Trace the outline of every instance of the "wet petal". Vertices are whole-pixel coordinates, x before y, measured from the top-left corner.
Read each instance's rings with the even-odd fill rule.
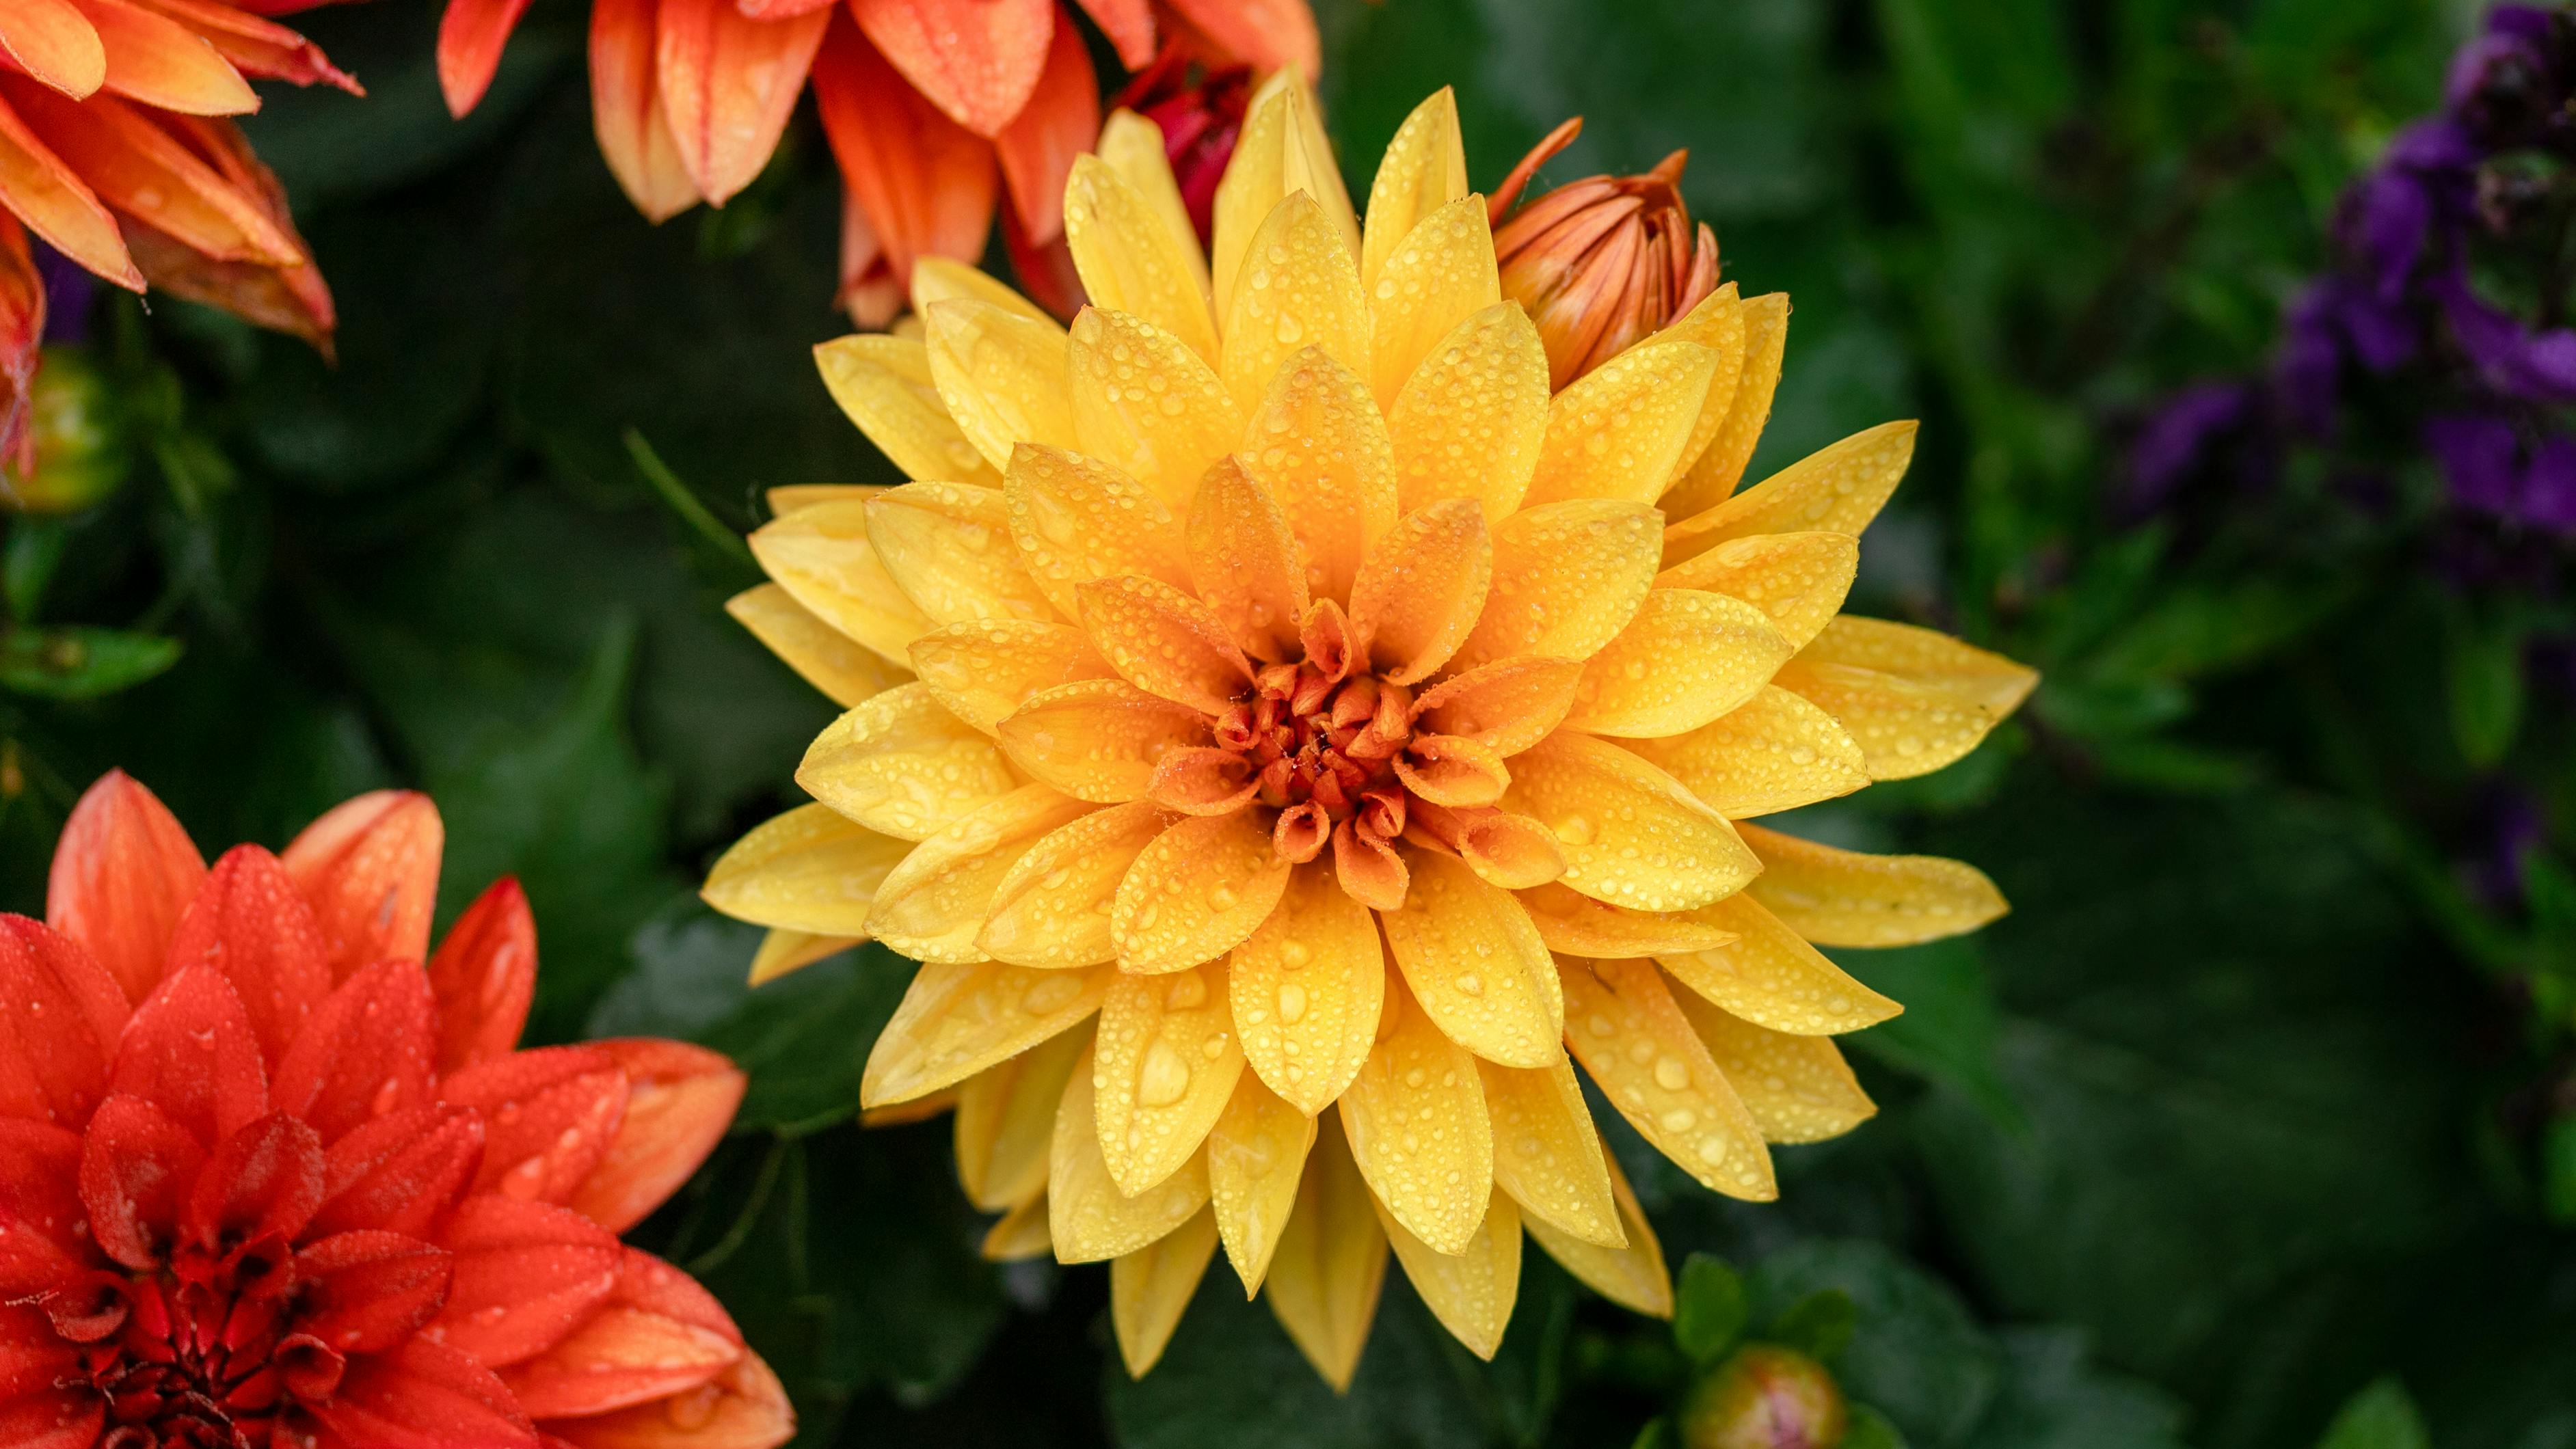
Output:
[[[865,923],[868,933],[904,955],[926,961],[974,962],[985,955],[976,945],[997,888],[1013,866],[1043,835],[1089,812],[1094,807],[1043,785],[1028,785],[996,799],[920,842],[880,882]]]
[[[1181,195],[1169,160],[1164,133],[1158,123],[1124,108],[1113,110],[1104,122],[1094,151],[1146,203],[1155,223],[1173,242],[1196,286],[1203,307],[1211,306],[1211,279],[1189,210]],[[1205,355],[1212,366],[1218,358],[1211,353]]]
[[[1826,1140],[1849,1131],[1876,1113],[1876,1105],[1867,1097],[1830,1037],[1776,1032],[1744,1021],[1685,991],[1675,999],[1769,1142],[1800,1143]]]
[[[1850,535],[1830,531],[1755,535],[1718,544],[1666,570],[1655,579],[1657,588],[1702,589],[1739,598],[1760,608],[1793,646],[1804,647],[1837,614],[1856,574],[1859,541]]]
[[[1107,971],[1038,971],[991,961],[965,965],[925,964],[870,1052],[863,1079],[862,1102],[870,1108],[909,1101],[957,1084],[1080,1023],[1097,1010],[1112,975]],[[1074,1074],[1086,1095],[1084,1121],[1089,1128],[1088,1061]]]
[[[2035,671],[1932,630],[1877,620],[1837,617],[1781,672],[1777,682],[1830,713],[1861,747],[1872,779],[1906,779],[1938,769],[1964,756],[2023,701],[2038,680]]]
[[[1665,496],[1664,505],[1669,517],[1685,517],[1723,502],[1733,493],[1766,425],[1783,362],[1790,300],[1784,292],[1743,299],[1739,305],[1743,332],[1741,372],[1730,397],[1726,417],[1680,482]]]
[[[915,682],[883,692],[840,717],[810,745],[796,774],[798,784],[820,801],[870,830],[902,840],[921,840],[1013,789],[1017,783],[996,744],[941,706],[928,687]]]
[[[1156,1364],[1196,1291],[1217,1245],[1218,1232],[1213,1215],[1204,1207],[1175,1230],[1152,1243],[1115,1259],[1111,1264],[1112,1324],[1124,1365],[1131,1377],[1140,1378]]]
[[[441,1102],[478,1112],[486,1124],[485,1150],[473,1180],[475,1192],[497,1192],[514,1199],[565,1204],[605,1156],[621,1122],[631,1089],[616,1059],[591,1047],[553,1047],[522,1051],[470,1065],[439,1083]],[[361,1139],[363,1128],[342,1139],[342,1143]]]
[[[945,256],[923,256],[913,268],[908,298],[916,315],[924,315],[941,301],[966,300],[985,302],[1043,329],[1045,336],[1060,346],[1068,339],[1066,329],[1033,300],[967,261]]]
[[[1176,513],[1186,511],[1205,471],[1235,447],[1241,436],[1241,408],[1210,365],[1180,339],[1137,316],[1093,308],[1076,318],[1069,354],[1069,407],[1078,449],[1134,477]]]
[[[1080,619],[1077,587],[1096,578],[1133,573],[1176,585],[1188,582],[1187,548],[1178,516],[1148,489],[1117,469],[1084,455],[1035,445],[1022,445],[1013,455],[1004,488],[1010,530],[1025,569],[1065,619]]]
[[[1250,102],[1234,152],[1216,191],[1211,256],[1215,307],[1230,348],[1237,328],[1231,324],[1243,285],[1266,259],[1261,233],[1287,199],[1302,191],[1309,198],[1321,231],[1343,250],[1354,302],[1357,294],[1357,269],[1349,259],[1359,246],[1359,234],[1348,194],[1323,133],[1315,99],[1299,77],[1282,72],[1265,81]],[[1354,337],[1363,350],[1347,360],[1365,361],[1365,317]]]
[[[1470,194],[1454,90],[1445,85],[1408,115],[1386,147],[1373,180],[1365,218],[1360,264],[1363,283],[1373,288],[1390,259],[1423,221]],[[1492,251],[1488,232],[1486,255],[1490,271]]]
[[[1424,850],[1410,857],[1411,885],[1402,910],[1380,916],[1387,944],[1422,1013],[1451,1041],[1485,1059],[1508,1066],[1539,1068],[1562,1059],[1563,1003],[1547,949],[1525,911],[1510,893],[1482,882],[1462,861]]]
[[[1104,1164],[1122,1192],[1132,1197],[1160,1183],[1195,1155],[1233,1094],[1244,1060],[1232,1030],[1221,961],[1152,978],[1119,972],[1104,999],[1094,1049],[1095,1108]]]
[[[1644,961],[1594,962],[1561,962],[1568,1013],[1567,1044],[1612,1104],[1661,1152],[1705,1186],[1729,1196],[1755,1201],[1770,1201],[1778,1196],[1770,1159],[1758,1127],[1689,1024],[1653,963]]]
[[[880,883],[913,848],[908,842],[861,827],[824,804],[796,807],[753,829],[716,861],[700,893],[707,903],[730,917],[760,925],[853,939],[866,937],[866,919]]]
[[[614,1060],[627,1079],[627,1108],[604,1156],[567,1199],[567,1205],[613,1232],[624,1232],[659,1207],[691,1177],[727,1132],[748,1085],[748,1077],[723,1055],[688,1043],[650,1038],[596,1040],[589,1045]]]
[[[1214,1219],[1231,1263],[1250,1297],[1259,1289],[1296,1205],[1305,1161],[1318,1133],[1315,1121],[1265,1087],[1257,1074],[1243,1074],[1208,1137],[1207,1159]]]
[[[1117,889],[1139,853],[1177,818],[1172,813],[1150,802],[1140,801],[1095,811],[1047,833],[1018,860],[996,888],[976,946],[999,959],[1031,967],[1072,967],[1106,963],[1115,957],[1109,920]]]
[[[1264,1283],[1274,1315],[1314,1368],[1338,1393],[1347,1390],[1369,1333],[1383,1284],[1389,1245],[1369,1187],[1353,1160],[1336,1112],[1317,1119],[1318,1136],[1298,1185],[1296,1202]]]
[[[960,1179],[970,1200],[982,1211],[999,1212],[1042,1195],[1046,1185],[1049,1154],[1057,1109],[1075,1065],[1083,1060],[1093,1035],[1089,1027],[1077,1025],[964,1080],[959,1089],[953,1130]]]
[[[968,440],[996,471],[1006,467],[1013,445],[1030,442],[1067,447],[1078,446],[1067,398],[1067,353],[1065,340],[1053,326],[979,300],[953,299],[934,303],[922,315],[932,376],[940,398]]]
[[[1369,349],[1369,318],[1353,259],[1344,238],[1311,196],[1292,192],[1272,209],[1244,253],[1241,282],[1228,297],[1221,275],[1219,287],[1224,342],[1221,372],[1228,391],[1247,415],[1256,415],[1282,369],[1298,364],[1297,355],[1312,347],[1333,361],[1365,400]],[[1225,225],[1221,187],[1219,227]]]
[[[1018,113],[993,139],[1016,219],[1012,224],[1040,244],[1056,242],[1066,234],[1069,180],[1079,156],[1093,145],[1101,124],[1099,81],[1089,55],[1087,42],[1067,12],[1059,11],[1038,81]]]
[[[1736,283],[1728,282],[1703,299],[1690,313],[1647,339],[1651,343],[1686,341],[1708,348],[1715,356],[1715,367],[1679,465],[1684,471],[1692,467],[1716,439],[1731,412],[1745,362],[1746,322]]]
[[[1492,1181],[1492,1137],[1474,1057],[1444,1034],[1398,982],[1390,981],[1376,1048],[1339,1103],[1352,1154],[1378,1201],[1397,1222],[1439,1253],[1467,1251],[1484,1220]]]
[[[1138,688],[1214,717],[1252,690],[1252,669],[1220,618],[1191,595],[1166,583],[1131,574],[1092,581],[1078,589],[1082,623],[1109,666]]]
[[[1727,927],[1738,935],[1735,941],[1693,952],[1662,954],[1660,963],[1681,984],[1733,1015],[1771,1030],[1802,1035],[1827,1035],[1855,1031],[1897,1015],[1904,1008],[1850,976],[1746,892],[1711,905],[1693,914]]]
[[[1526,510],[1504,520],[1495,530],[1493,582],[1484,613],[1450,665],[1460,672],[1494,660],[1525,655],[1584,660],[1616,636],[1642,605],[1659,564],[1658,515],[1649,506],[1608,500],[1574,500]]]
[[[1447,498],[1404,517],[1368,553],[1350,590],[1353,629],[1368,643],[1373,666],[1387,682],[1410,685],[1427,678],[1449,661],[1474,627],[1485,605],[1492,576],[1494,551],[1482,512],[1472,500]]]
[[[816,345],[813,354],[830,394],[848,417],[910,480],[949,481],[997,485],[1001,474],[969,441],[940,399],[925,343],[914,339],[882,334],[854,334]]]
[[[264,1060],[274,1064],[294,1040],[312,1008],[334,985],[320,928],[278,859],[257,846],[244,845],[227,852],[215,865],[173,933],[164,983],[190,965],[203,963],[225,976],[247,1016]]]
[[[75,1124],[85,1121],[106,1090],[108,1071],[129,1013],[124,995],[115,980],[72,940],[22,917],[0,915],[0,997],[10,1008],[0,1012],[0,1117]]]
[[[206,866],[185,830],[157,797],[121,770],[110,770],[85,791],[63,826],[52,861],[47,892],[47,925],[83,947],[119,985],[127,1002],[139,1002],[160,979],[179,920],[205,880]],[[113,1044],[112,1031],[101,1040]]]
[[[1679,911],[1702,905],[1740,890],[1761,868],[1727,822],[1666,774],[1616,745],[1564,730],[1513,759],[1513,782],[1505,808],[1534,817],[1555,833],[1568,863],[1561,883],[1594,899],[1645,911]]]
[[[1683,912],[1657,913],[1634,910],[1587,897],[1557,882],[1518,891],[1518,896],[1551,952],[1590,958],[1617,959],[1695,952],[1733,943],[1736,932],[1715,922],[1711,914],[1722,902]]]
[[[1148,694],[1121,680],[1085,680],[1041,692],[1000,724],[997,738],[1012,762],[1032,776],[1074,796],[1101,803],[1121,803],[1146,797],[1161,759],[1172,751],[1213,743],[1207,720],[1198,710]]]
[[[901,672],[799,603],[783,586],[770,582],[745,591],[726,601],[726,612],[751,632],[764,646],[807,681],[846,710],[901,680]]]
[[[1194,238],[1172,233],[1159,206],[1098,156],[1085,156],[1075,161],[1065,193],[1065,228],[1072,254],[1093,307],[1132,315],[1176,339],[1212,366],[1219,358],[1216,327]]]
[[[1197,1215],[1210,1199],[1204,1156],[1195,1157],[1150,1190],[1132,1198],[1120,1192],[1100,1153],[1091,1057],[1087,1052],[1069,1074],[1051,1136],[1047,1195],[1050,1231],[1059,1263],[1077,1263],[1119,1258],[1156,1242]]]
[[[1623,1247],[1607,1248],[1577,1239],[1532,1213],[1524,1213],[1523,1226],[1542,1249],[1578,1279],[1615,1303],[1652,1317],[1670,1318],[1674,1311],[1674,1294],[1660,1244],[1615,1159],[1605,1152],[1603,1156],[1625,1240]]]
[[[1371,387],[1381,407],[1391,411],[1421,364],[1462,324],[1499,301],[1500,291],[1494,247],[1483,198],[1462,194],[1425,217],[1370,276],[1367,283],[1371,317]]]
[[[1717,366],[1716,354],[1692,342],[1651,342],[1629,350],[1570,385],[1552,399],[1541,457],[1524,504],[1532,506],[1578,498],[1602,498],[1650,504],[1660,497],[1679,468]]]
[[[1552,1066],[1524,1070],[1481,1061],[1479,1070],[1494,1137],[1495,1184],[1532,1217],[1584,1242],[1616,1249],[1626,1242],[1605,1164],[1605,1153],[1570,1062],[1561,1055]]]
[[[747,973],[747,985],[756,988],[795,971],[829,958],[860,943],[864,937],[819,935],[780,928],[773,928],[766,932]]]
[[[1077,680],[1109,677],[1111,671],[1081,630],[1062,623],[999,619],[949,625],[916,638],[909,653],[920,682],[944,708],[978,730],[990,733],[1038,692]]]
[[[853,0],[851,10],[865,36],[911,84],[960,124],[988,137],[1000,132],[1026,105],[1043,72],[1056,18],[1053,0]]]
[[[315,914],[334,981],[345,980],[359,969],[389,957],[418,962],[426,959],[445,830],[431,798],[416,791],[375,791],[352,798],[310,823],[288,846],[279,861]]]
[[[1518,303],[1501,303],[1470,316],[1427,352],[1386,411],[1401,508],[1409,513],[1444,497],[1478,500],[1490,525],[1518,511],[1538,463],[1549,416],[1549,366],[1540,334]]]
[[[1278,499],[1230,457],[1209,469],[1190,508],[1188,523],[1190,574],[1199,597],[1225,624],[1229,637],[1252,656],[1273,663],[1299,656],[1298,629],[1311,604],[1305,559]]]
[[[1658,738],[1685,733],[1732,711],[1763,689],[1794,649],[1756,606],[1723,594],[1686,589],[1654,588],[1622,632],[1586,662],[1566,724],[1571,729],[1612,736]]]
[[[748,544],[765,571],[792,599],[832,628],[898,666],[904,663],[909,642],[933,624],[896,584],[870,540],[865,500],[805,507],[750,534]]]
[[[1210,961],[1243,942],[1269,917],[1284,893],[1291,867],[1274,855],[1267,822],[1249,809],[1225,816],[1188,818],[1178,823],[1145,848],[1119,887],[1110,921],[1121,969],[1132,972],[1172,972]]]
[[[442,1233],[440,1243],[453,1258],[453,1279],[438,1313],[437,1338],[489,1367],[501,1367],[530,1358],[559,1342],[612,1295],[622,1250],[612,1235],[588,1219],[563,1207],[485,1195],[463,1204]]]
[[[1472,739],[1419,733],[1391,763],[1394,772],[1413,796],[1438,806],[1459,809],[1493,806],[1509,786],[1509,769],[1494,749]]]
[[[1668,515],[1679,519],[1666,530],[1666,563],[1678,565],[1719,544],[1749,536],[1817,531],[1859,535],[1889,499],[1909,465],[1918,424],[1911,420],[1883,424],[1841,440],[1780,471],[1756,487],[1695,514],[1682,514],[1677,503]]]
[[[1315,597],[1346,601],[1363,562],[1396,522],[1396,502],[1392,453],[1386,426],[1360,377],[1342,359],[1319,347],[1282,348],[1284,364],[1259,378],[1237,459],[1244,471],[1269,490],[1287,519],[1306,563],[1308,591]]]
[[[1045,619],[1053,616],[1045,596],[1021,565],[1009,532],[1008,505],[1001,489],[972,485],[934,482],[909,484],[867,500],[867,532],[888,574],[928,619],[945,624],[987,619]]]
[[[1763,871],[1749,892],[1802,938],[1819,944],[1875,947],[1914,944],[1973,930],[2003,915],[2009,909],[1989,878],[1967,863],[1931,856],[1866,854],[1838,849],[1747,825],[1740,827],[1746,845],[1762,860]]]
[[[1449,1332],[1480,1358],[1491,1360],[1499,1346],[1517,1298],[1522,1238],[1520,1213],[1507,1195],[1495,1189],[1481,1221],[1467,1242],[1454,1252],[1437,1251],[1419,1239],[1389,1213],[1382,1213],[1382,1223],[1399,1262],[1426,1306]]]
[[[277,1068],[270,1094],[271,1106],[310,1124],[327,1146],[369,1119],[433,1101],[437,1045],[434,1001],[425,974],[412,962],[388,960],[356,973],[321,1002]]]
[[[1342,1094],[1374,1048],[1387,975],[1377,926],[1367,910],[1341,889],[1327,865],[1319,861],[1297,869],[1275,912],[1233,954],[1227,981],[1234,1022],[1248,1060],[1269,1088],[1304,1114],[1314,1115]]]
[[[776,20],[753,20],[736,6],[668,4],[657,11],[656,93],[682,165],[698,192],[719,207],[757,177],[771,157],[803,91],[830,18],[828,9]]]
[[[1761,816],[1849,794],[1870,782],[1861,746],[1824,710],[1786,689],[1768,685],[1735,710],[1694,731],[1664,739],[1628,741],[1628,748],[1672,775],[1704,803],[1730,819]]]
[[[1498,661],[1448,678],[1418,698],[1415,708],[1417,726],[1443,734],[1478,740],[1505,758],[1521,752],[1553,732],[1572,706],[1583,665],[1576,661],[1526,656]]]

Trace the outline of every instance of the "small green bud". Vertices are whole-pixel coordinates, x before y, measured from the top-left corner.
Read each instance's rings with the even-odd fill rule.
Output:
[[[31,390],[29,427],[34,449],[33,473],[24,476],[0,461],[0,507],[23,513],[54,514],[77,512],[106,499],[122,484],[128,470],[128,458],[107,383],[85,349],[71,346],[45,347]]]
[[[1679,1416],[1682,1449],[1836,1449],[1845,1438],[1850,1418],[1844,1396],[1825,1366],[1805,1354],[1773,1344],[1754,1343],[1733,1353],[1693,1387]]]

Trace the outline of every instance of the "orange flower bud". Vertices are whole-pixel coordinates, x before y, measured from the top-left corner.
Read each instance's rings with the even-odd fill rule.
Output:
[[[1809,1356],[1781,1346],[1757,1343],[1738,1350],[1697,1385],[1680,1417],[1681,1440],[1686,1449],[1836,1449],[1848,1430],[1848,1411],[1842,1393],[1825,1367]]]
[[[1512,213],[1513,205],[1536,170],[1580,135],[1581,119],[1563,123],[1528,153],[1488,201],[1503,294],[1524,305],[1541,333],[1551,365],[1551,386],[1558,390],[1687,313],[1717,287],[1719,254],[1715,233],[1704,222],[1694,226],[1678,187],[1688,153],[1679,149],[1644,176],[1592,176],[1554,189]]]

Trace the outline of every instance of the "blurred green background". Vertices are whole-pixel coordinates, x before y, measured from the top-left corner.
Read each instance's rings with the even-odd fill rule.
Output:
[[[2498,905],[2462,885],[2489,781],[2567,799],[2569,700],[2473,666],[2417,556],[2294,489],[2212,527],[2115,510],[2127,434],[2174,387],[2263,365],[2285,304],[2322,259],[2335,197],[2403,121],[2439,102],[2443,62],[2477,17],[2451,0],[1320,0],[1331,126],[1356,190],[1395,123],[1435,85],[1458,86],[1474,180],[1486,186],[1566,114],[1588,128],[1548,177],[1643,168],[1687,145],[1689,201],[1720,233],[1727,278],[1796,300],[1786,376],[1754,476],[1888,417],[1925,420],[1912,478],[1866,540],[1857,610],[1949,627],[2048,671],[2026,717],[1951,771],[1808,812],[1801,828],[1846,844],[1955,853],[1988,869],[2017,910],[1977,938],[1842,959],[1910,1010],[1851,1042],[1883,1116],[1840,1142],[1782,1151],[1783,1201],[1757,1208],[1704,1195],[1601,1114],[1673,1258],[1708,1249],[1746,1266],[1758,1302],[1838,1286],[1860,1310],[1837,1373],[1919,1447],[2306,1446],[2576,1447],[2576,1280],[2561,973],[2576,969],[2576,896],[2537,889]],[[738,984],[758,935],[697,906],[691,889],[717,850],[794,799],[789,770],[832,710],[719,612],[757,574],[738,541],[770,484],[893,480],[815,379],[807,347],[834,334],[835,178],[809,115],[748,194],[652,229],[626,207],[594,151],[580,61],[583,6],[538,0],[489,98],[467,123],[447,120],[430,65],[434,7],[390,0],[305,17],[372,97],[276,93],[249,129],[296,199],[343,315],[339,364],[181,301],[117,302],[93,349],[134,474],[110,503],[62,522],[13,521],[0,551],[0,907],[37,911],[54,831],[82,785],[120,763],[165,797],[203,845],[281,840],[340,797],[389,782],[431,789],[447,819],[446,911],[506,871],[526,881],[543,933],[542,1036],[667,1032],[729,1050],[755,1074],[735,1140],[642,1235],[720,1293],[799,1399],[809,1444],[1624,1445],[1659,1406],[1642,1387],[1664,1332],[1591,1298],[1535,1253],[1500,1357],[1478,1364],[1392,1279],[1355,1389],[1334,1399],[1225,1273],[1212,1274],[1160,1369],[1131,1384],[1107,1343],[1105,1273],[982,1263],[940,1123],[863,1132],[853,1121],[862,1049],[901,992],[904,964],[861,951],[751,995]],[[78,669],[27,663],[79,640]]]

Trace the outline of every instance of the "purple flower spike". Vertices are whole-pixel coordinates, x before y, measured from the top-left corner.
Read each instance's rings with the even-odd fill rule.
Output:
[[[2521,491],[2522,469],[2518,439],[2509,423],[2495,417],[2446,413],[2426,419],[2421,430],[2425,447],[2439,462],[2455,504],[2502,518],[2513,514]]]
[[[2535,451],[2524,476],[2519,508],[2523,522],[2563,539],[2576,537],[2576,437],[2560,434],[2546,439]]]
[[[2536,333],[2524,327],[2514,316],[2476,296],[2462,268],[2456,267],[2429,283],[2429,291],[2439,301],[2453,337],[2486,386],[2505,396],[2532,402],[2561,403],[2576,401],[2576,331],[2562,328]]]

